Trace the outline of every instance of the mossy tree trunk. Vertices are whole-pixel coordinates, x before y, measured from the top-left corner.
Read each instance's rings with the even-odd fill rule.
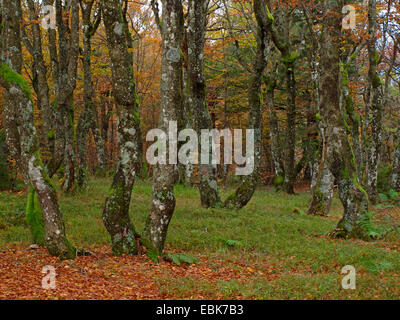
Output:
[[[134,226],[129,217],[129,210],[133,185],[135,180],[140,151],[138,150],[140,135],[139,125],[140,126],[138,109],[139,105],[131,61],[126,42],[126,35],[123,30],[123,20],[121,4],[119,0],[102,0],[104,25],[106,29],[107,44],[111,61],[113,93],[117,107],[118,123],[119,160],[112,184],[103,211],[103,222],[111,237],[113,254],[120,255],[124,253],[131,254],[137,254],[136,232]]]
[[[327,166],[331,171],[338,183],[339,196],[344,208],[344,214],[337,227],[332,234],[333,236],[366,238],[367,234],[359,224],[360,220],[368,217],[368,195],[359,182],[356,165],[352,148],[348,138],[344,120],[340,108],[340,56],[339,49],[341,33],[341,1],[330,1],[324,1],[324,16],[323,31],[321,39],[320,64],[320,87],[319,91],[320,101],[320,108],[325,134],[325,141],[326,155],[325,159]]]
[[[48,114],[43,114],[44,116],[48,115],[49,117],[45,121],[52,123],[51,131],[48,132],[48,148],[50,155],[49,159],[45,158],[43,160],[47,168],[49,176],[52,177],[59,169],[63,161],[65,145],[64,132],[64,125],[60,108],[58,106],[59,84],[60,71],[59,70],[59,57],[57,47],[57,29],[49,28],[47,32],[48,38],[48,46],[50,62],[49,67],[51,73],[52,89],[54,98],[50,104],[51,108]],[[46,0],[44,4],[54,6],[54,0]]]
[[[6,144],[5,131],[4,129],[0,129],[0,190],[2,191],[11,189],[13,185],[12,180],[10,169],[10,165],[8,161],[9,152]]]
[[[206,95],[206,85],[204,75],[204,55],[205,35],[207,24],[208,1],[204,0],[189,0],[188,11],[188,62],[189,84],[189,102],[191,105],[195,130],[199,133],[204,129],[214,129],[207,106]],[[213,208],[220,206],[221,202],[218,190],[217,175],[217,164],[212,164],[210,159],[210,164],[204,164],[200,163],[199,167],[200,177],[199,187],[202,207]],[[210,157],[212,153],[211,143],[210,145]]]
[[[279,18],[283,35],[281,33],[276,27],[276,20],[267,7],[268,11],[267,12],[266,29],[275,45],[281,53],[281,61],[285,68],[286,87],[287,99],[287,111],[286,136],[284,158],[284,190],[289,194],[294,194],[294,185],[296,177],[295,157],[296,137],[296,89],[295,68],[296,60],[298,56],[297,52],[291,52],[290,25],[290,18],[289,11],[285,8],[276,10],[283,16]],[[262,4],[264,5],[269,4],[269,0]]]
[[[183,13],[182,2],[178,0],[162,0],[162,16],[160,27],[162,39],[161,104],[162,108],[159,121],[159,129],[168,132],[169,122],[178,120],[178,113],[182,105],[182,94],[181,90],[182,72],[182,51],[181,47],[183,34]],[[153,172],[153,182],[152,205],[143,234],[143,238],[147,242],[147,246],[157,254],[161,254],[163,250],[167,234],[169,224],[175,208],[174,183],[175,183],[176,165],[167,163],[168,164],[155,164]],[[160,21],[157,13],[155,10],[156,20]]]
[[[269,113],[270,140],[270,145],[271,155],[274,172],[275,177],[273,182],[276,188],[281,188],[283,183],[284,177],[284,168],[282,160],[282,155],[279,126],[278,119],[275,108],[276,108],[274,96],[275,98],[276,79],[272,76],[265,76],[266,92],[265,94],[266,98],[266,103],[268,107]]]
[[[177,129],[189,129],[193,128],[193,113],[191,107],[193,104],[189,104],[189,80],[187,60],[188,60],[187,33],[184,33],[184,40],[183,53],[186,62],[183,65],[182,78],[182,102],[181,117],[180,122],[182,127]],[[178,163],[179,177],[179,183],[186,185],[192,185],[192,180],[194,165],[191,163],[184,164]]]
[[[368,44],[369,69],[368,74],[369,98],[369,107],[371,114],[370,127],[371,125],[371,137],[369,146],[368,161],[368,168],[367,179],[369,199],[372,203],[376,203],[378,194],[377,187],[377,183],[378,167],[380,159],[382,119],[382,91],[381,80],[378,74],[379,53],[376,49],[376,33],[377,15],[376,0],[369,0],[368,9],[368,31],[369,35]]]
[[[76,140],[74,124],[74,91],[76,86],[77,68],[79,52],[79,9],[78,0],[72,0],[68,3],[64,5],[61,0],[55,0],[56,10],[56,20],[58,35],[58,81],[56,103],[57,112],[61,120],[63,132],[58,134],[63,134],[64,142],[63,158],[64,176],[63,188],[65,192],[69,192],[73,190],[75,186],[76,165],[76,157],[75,152]],[[70,23],[68,18],[70,15]],[[61,144],[61,138],[59,142]]]
[[[24,178],[25,182],[31,184],[37,196],[40,206],[42,217],[39,217],[40,211],[36,205],[32,207],[35,220],[39,225],[31,224],[35,231],[42,232],[39,228],[42,220],[45,229],[44,238],[44,243],[50,254],[62,258],[75,258],[76,251],[66,238],[63,216],[59,209],[55,190],[48,177],[40,157],[39,148],[33,114],[33,103],[29,85],[25,79],[20,75],[22,64],[22,56],[20,30],[22,12],[20,0],[12,2],[5,2],[3,9],[5,24],[2,34],[4,41],[5,57],[1,56],[0,73],[0,84],[5,90],[5,119],[4,123],[6,131],[7,142],[10,148],[11,156],[15,159]],[[37,197],[31,192],[30,197]]]
[[[294,185],[296,177],[295,162],[296,133],[296,86],[295,75],[294,71],[295,65],[294,61],[285,62],[287,86],[288,101],[287,114],[286,132],[285,157],[285,170],[284,187],[285,191],[289,194],[294,194]]]
[[[40,128],[41,142],[41,152],[44,162],[52,157],[53,153],[51,147],[53,143],[53,117],[50,101],[50,92],[47,80],[47,67],[44,60],[42,45],[42,35],[39,23],[38,9],[33,0],[28,0],[27,3],[28,4],[30,20],[35,22],[31,26],[32,40],[30,40],[24,28],[22,28],[22,38],[26,48],[33,57],[32,72],[33,78],[32,82],[37,98],[37,102],[38,108],[41,112],[42,125]]]
[[[89,131],[92,130],[97,150],[97,154],[98,166],[101,172],[104,172],[104,148],[102,138],[98,126],[97,116],[95,110],[94,95],[91,66],[91,38],[95,33],[101,21],[101,9],[97,10],[96,13],[95,20],[92,22],[92,16],[94,0],[86,2],[81,2],[81,6],[83,23],[83,62],[84,84],[84,110],[79,120],[77,128],[77,146],[79,162],[77,176],[77,184],[79,188],[85,188],[87,184],[89,172],[88,173],[87,152],[87,143]]]
[[[248,98],[250,111],[248,128],[254,130],[254,167],[252,173],[243,177],[240,185],[234,193],[228,197],[224,204],[224,208],[240,209],[244,207],[251,199],[256,189],[259,176],[259,168],[261,160],[261,145],[262,139],[261,135],[262,123],[262,91],[261,93],[262,77],[267,64],[266,53],[268,49],[267,42],[267,31],[268,19],[266,10],[262,0],[253,0],[253,7],[257,22],[257,32],[256,36],[257,42],[257,50],[252,73],[250,77],[248,91]]]
[[[396,136],[394,153],[393,157],[392,170],[390,178],[390,185],[392,189],[398,192],[400,191],[400,113],[399,111],[398,119],[397,138]]]
[[[312,197],[310,202],[310,206],[308,210],[308,214],[324,216],[328,216],[330,211],[333,196],[334,178],[328,166],[328,161],[326,161],[326,145],[324,142],[324,147],[320,155],[316,161],[319,165],[315,170],[315,176],[311,183],[311,191]]]

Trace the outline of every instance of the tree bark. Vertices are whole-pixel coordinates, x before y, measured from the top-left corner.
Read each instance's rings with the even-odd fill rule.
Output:
[[[286,133],[285,150],[284,154],[285,158],[284,165],[284,189],[289,194],[294,194],[294,185],[296,177],[295,158],[296,136],[296,94],[295,65],[298,54],[297,52],[291,52],[291,46],[289,24],[289,13],[286,9],[282,9],[284,12],[283,38],[274,26],[275,20],[268,7],[267,18],[267,23],[266,28],[273,42],[280,52],[282,58],[281,60],[285,68],[287,100],[287,114]],[[263,5],[269,4],[268,0]]]
[[[69,8],[64,7],[61,0],[56,0],[56,18],[58,34],[58,88],[56,104],[62,124],[64,143],[63,157],[64,173],[64,178],[63,187],[64,191],[69,192],[73,190],[75,186],[75,166],[76,162],[75,147],[74,110],[73,99],[74,92],[76,85],[77,67],[79,51],[79,9],[78,0],[70,0],[70,11],[71,21],[69,26]]]
[[[224,204],[224,208],[241,209],[251,200],[257,186],[259,175],[259,168],[261,160],[261,147],[262,139],[261,135],[262,123],[262,94],[261,90],[262,80],[262,76],[265,70],[267,63],[266,56],[267,44],[266,46],[267,38],[268,19],[264,4],[262,0],[254,0],[253,3],[254,12],[257,20],[257,54],[254,63],[253,72],[250,77],[248,91],[248,98],[250,111],[248,128],[254,130],[254,167],[252,173],[243,177],[240,185],[234,193],[228,197]]]
[[[30,183],[39,200],[45,232],[43,242],[50,254],[62,258],[75,258],[76,250],[69,242],[66,237],[63,217],[58,205],[55,190],[48,177],[40,157],[39,148],[33,117],[33,103],[29,83],[20,75],[22,64],[22,56],[20,32],[22,10],[20,1],[5,2],[3,9],[5,24],[2,36],[5,41],[4,49],[6,53],[5,57],[1,57],[0,72],[0,85],[6,90],[5,97],[5,125],[7,141],[12,156],[17,163],[26,183]]]
[[[282,161],[282,153],[280,140],[280,136],[279,125],[277,116],[275,108],[275,103],[274,94],[276,83],[276,79],[273,79],[271,75],[271,77],[266,77],[266,102],[268,107],[269,113],[270,141],[271,155],[275,177],[274,178],[274,184],[276,188],[281,188],[284,180],[284,167]]]
[[[400,114],[399,112],[398,119],[398,123],[397,134],[395,142],[395,146],[393,158],[392,170],[390,178],[390,185],[392,189],[398,192],[400,191]]]
[[[308,214],[324,216],[328,216],[329,214],[332,202],[333,194],[334,178],[328,166],[328,161],[325,160],[326,154],[326,144],[324,140],[323,146],[323,150],[321,150],[320,155],[316,160],[318,167],[314,169],[316,170],[315,176],[311,183],[311,191],[312,197],[308,211]]]
[[[368,75],[368,84],[370,92],[369,101],[370,105],[371,119],[370,123],[371,129],[371,137],[369,146],[368,161],[368,168],[367,181],[369,198],[372,203],[376,203],[378,194],[377,187],[377,183],[378,167],[380,159],[382,118],[382,104],[381,81],[377,71],[379,55],[376,49],[376,21],[377,17],[376,8],[376,0],[369,0],[368,11],[368,29],[369,33],[368,46],[369,68]]]
[[[359,182],[356,165],[351,145],[349,141],[340,108],[340,57],[339,52],[341,28],[341,7],[339,1],[331,1],[325,0],[324,5],[324,20],[320,54],[321,58],[320,63],[320,107],[325,133],[325,158],[327,162],[327,166],[331,171],[338,183],[339,196],[344,208],[344,214],[331,236],[348,237],[369,238],[366,232],[359,223],[363,219],[368,219],[368,195]]]
[[[37,13],[37,9],[33,0],[27,0],[28,5],[30,20],[33,21],[32,30],[32,41],[30,42],[27,36],[24,28],[22,28],[23,41],[26,47],[33,58],[32,70],[34,87],[37,97],[37,101],[38,107],[41,111],[41,118],[43,122],[42,130],[40,130],[42,143],[41,153],[46,162],[53,156],[51,146],[53,143],[53,117],[50,102],[50,93],[47,78],[47,67],[44,61],[42,46],[41,32],[39,24],[39,18]]]
[[[213,128],[206,100],[206,85],[204,75],[204,55],[205,35],[207,23],[208,0],[189,0],[188,15],[188,54],[189,92],[189,101],[192,105],[191,108],[194,120],[195,129],[198,134],[204,129],[212,130]],[[199,187],[202,206],[206,208],[214,208],[222,205],[218,190],[217,171],[217,164],[199,164],[200,178],[200,182]],[[210,145],[210,156],[212,152],[211,145]]]
[[[178,0],[162,0],[162,16],[160,28],[162,39],[161,104],[162,108],[159,121],[159,129],[168,132],[170,121],[178,121],[178,112],[181,108],[182,104],[182,94],[181,90],[182,76],[182,62],[181,49],[183,33],[183,13],[182,2]],[[176,164],[168,164],[168,160],[166,164],[155,164],[153,172],[153,182],[152,205],[143,234],[143,239],[147,248],[157,254],[161,254],[163,251],[168,229],[175,207],[175,202],[174,187],[176,172]],[[160,19],[155,11],[156,19]]]
[[[137,235],[134,226],[129,217],[129,208],[131,200],[132,189],[136,175],[137,166],[140,152],[138,149],[140,136],[139,131],[140,122],[138,110],[139,106],[131,61],[126,44],[126,35],[123,31],[123,21],[121,5],[119,0],[103,0],[103,17],[106,30],[107,41],[111,62],[113,94],[117,106],[118,124],[118,129],[119,157],[116,171],[105,205],[103,212],[103,221],[107,230],[111,237],[113,254],[120,255],[124,253],[131,254],[137,254],[138,249],[136,239]]]
[[[79,120],[77,130],[77,145],[79,162],[78,166],[77,181],[78,188],[85,188],[87,184],[88,178],[87,149],[87,142],[89,132],[91,128],[94,137],[97,151],[98,168],[100,169],[100,172],[104,172],[104,148],[102,139],[99,131],[97,117],[95,110],[96,106],[93,100],[94,95],[91,66],[91,38],[95,33],[101,21],[101,11],[97,10],[97,15],[94,22],[91,21],[92,9],[94,4],[94,0],[82,3],[81,4],[82,15],[83,21],[83,61],[84,83],[84,111]]]

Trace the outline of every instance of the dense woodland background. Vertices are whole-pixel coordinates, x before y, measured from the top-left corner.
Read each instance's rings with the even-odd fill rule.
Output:
[[[398,210],[400,181],[400,3],[391,0],[347,1],[282,0],[191,0],[133,1],[123,0],[19,1],[4,0],[1,5],[0,126],[0,190],[17,192],[26,189],[26,220],[34,243],[44,246],[51,255],[67,258],[88,254],[87,249],[76,249],[67,238],[63,214],[59,204],[59,197],[79,195],[97,184],[111,184],[102,208],[102,220],[111,239],[113,255],[146,253],[153,261],[163,254],[169,223],[177,206],[174,185],[189,189],[198,188],[199,194],[187,196],[199,199],[198,207],[236,212],[250,203],[257,187],[264,193],[294,194],[307,192],[311,197],[301,197],[305,212],[312,216],[329,216],[337,189],[335,226],[327,235],[332,238],[383,239],[387,232],[373,226],[371,210],[389,207]],[[235,165],[148,165],[144,156],[151,142],[146,142],[146,133],[153,128],[168,129],[168,121],[178,121],[179,129],[255,129],[255,170],[250,176],[235,176]],[[153,183],[148,195],[151,208],[140,231],[129,216],[134,178]],[[54,7],[54,20],[50,19],[51,11],[43,12],[45,5]],[[352,7],[355,11],[356,25],[350,29]],[[260,202],[260,193],[256,193],[254,203]],[[45,21],[55,23],[55,28],[49,28]],[[296,207],[293,212],[304,211]]]

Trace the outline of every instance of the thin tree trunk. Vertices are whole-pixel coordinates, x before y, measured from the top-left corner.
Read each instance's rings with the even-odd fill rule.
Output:
[[[50,159],[44,159],[50,177],[52,177],[59,169],[62,163],[64,154],[65,145],[64,132],[63,128],[64,126],[61,111],[59,107],[57,98],[59,94],[59,56],[57,50],[57,33],[55,29],[49,27],[48,32],[48,42],[50,61],[50,67],[52,76],[52,80],[54,100],[51,103],[51,109],[50,114],[52,121],[52,130],[48,133],[49,141],[48,139],[49,144],[48,148],[51,155]],[[46,0],[46,5],[53,5],[54,0]]]
[[[270,145],[271,151],[271,155],[275,177],[274,178],[274,185],[279,189],[283,183],[284,177],[284,167],[282,163],[282,152],[281,148],[279,127],[278,120],[275,108],[275,104],[274,93],[276,84],[276,80],[269,77],[266,81],[267,90],[266,88],[266,99],[267,105],[269,109],[269,116],[270,138],[271,141]]]
[[[206,100],[206,85],[204,75],[204,55],[205,35],[207,23],[208,0],[189,0],[188,17],[189,21],[188,36],[188,62],[189,84],[190,88],[189,93],[189,100],[192,105],[191,109],[193,113],[195,129],[198,134],[204,129],[212,130],[213,128]],[[221,202],[218,190],[217,175],[217,165],[212,163],[208,164],[199,164],[200,178],[200,182],[199,187],[202,206],[206,208],[213,208],[221,206]],[[212,152],[211,143],[210,145],[210,156]]]
[[[288,103],[287,113],[286,134],[285,170],[284,187],[285,191],[289,194],[294,194],[294,185],[296,177],[295,162],[296,133],[296,84],[294,70],[294,62],[291,61],[285,62],[287,83]]]
[[[35,85],[34,86],[36,92],[38,108],[41,110],[41,118],[43,122],[41,133],[41,139],[43,143],[43,148],[42,153],[44,159],[50,159],[52,156],[52,151],[50,147],[53,141],[53,137],[52,133],[53,129],[53,117],[50,102],[50,97],[49,88],[47,80],[47,68],[43,56],[41,33],[39,23],[33,23],[32,28],[32,39],[31,43],[28,39],[24,28],[22,29],[23,41],[26,47],[32,56],[33,58],[32,72]],[[31,21],[39,21],[39,19],[35,5],[34,0],[28,0],[29,13]]]
[[[377,183],[378,167],[380,159],[381,139],[382,117],[382,109],[381,82],[377,71],[379,56],[376,49],[376,21],[377,17],[376,8],[376,0],[369,0],[368,20],[369,24],[368,30],[369,30],[368,50],[369,62],[368,83],[370,90],[370,95],[369,103],[370,101],[371,120],[370,124],[371,128],[371,137],[369,146],[368,161],[368,170],[367,179],[369,199],[372,203],[376,203],[378,194],[377,187]]]
[[[390,185],[392,189],[398,192],[400,191],[400,113],[399,111],[398,120],[397,137],[396,137],[394,153],[393,159],[392,170],[390,178]]]
[[[251,173],[243,177],[240,185],[234,193],[228,197],[224,204],[224,207],[239,209],[244,207],[251,199],[257,186],[259,175],[259,168],[261,160],[261,147],[262,139],[261,135],[262,119],[262,101],[261,94],[262,76],[266,67],[266,52],[267,48],[266,43],[266,31],[268,23],[267,15],[263,1],[258,0],[254,0],[253,3],[254,10],[258,25],[257,32],[257,55],[254,62],[253,72],[250,77],[248,91],[248,98],[250,111],[248,128],[254,130],[254,167]]]
[[[79,162],[78,166],[77,181],[78,187],[85,188],[88,180],[87,145],[88,136],[90,129],[92,129],[97,151],[98,165],[100,171],[104,171],[104,152],[102,139],[98,131],[98,127],[97,116],[95,110],[96,107],[93,100],[94,93],[92,80],[91,63],[91,39],[100,24],[101,16],[100,9],[97,13],[96,20],[92,23],[91,17],[94,0],[81,4],[83,23],[83,31],[84,36],[83,41],[83,61],[84,83],[84,102],[85,106],[84,111],[79,120],[77,131],[77,145]]]
[[[59,59],[58,64],[59,68],[58,89],[57,102],[63,125],[64,139],[64,154],[63,158],[64,172],[64,178],[63,187],[64,191],[68,192],[72,191],[75,185],[75,140],[74,117],[74,106],[73,104],[74,92],[76,85],[77,67],[79,51],[79,9],[78,0],[71,0],[70,5],[71,19],[70,28],[68,23],[69,11],[65,10],[61,0],[56,0],[56,17],[58,33],[59,55]]]

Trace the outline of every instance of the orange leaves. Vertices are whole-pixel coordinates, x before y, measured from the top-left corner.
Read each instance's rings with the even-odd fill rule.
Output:
[[[219,260],[210,260],[203,256],[198,264],[178,266],[172,263],[164,261],[154,265],[146,256],[133,256],[123,255],[119,257],[115,257],[109,254],[110,248],[105,246],[91,250],[95,253],[91,256],[79,257],[72,261],[60,261],[56,258],[49,256],[44,248],[34,250],[17,246],[13,246],[0,252],[0,299],[128,299],[172,299],[177,298],[170,294],[166,296],[161,289],[160,279],[171,278],[181,279],[189,277],[212,283],[234,280],[246,282],[249,277],[255,276],[270,280],[280,277],[273,264],[263,265],[229,264],[225,261]],[[41,273],[42,268],[47,265],[53,266],[56,271],[56,289],[42,289],[42,280],[45,275]]]

